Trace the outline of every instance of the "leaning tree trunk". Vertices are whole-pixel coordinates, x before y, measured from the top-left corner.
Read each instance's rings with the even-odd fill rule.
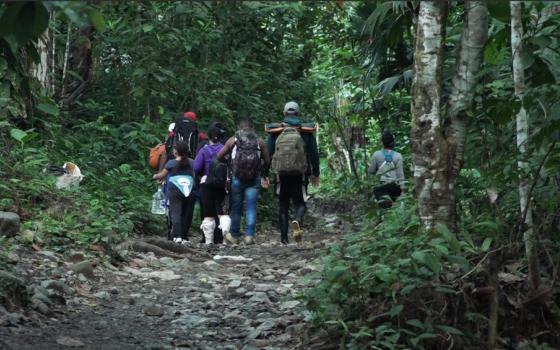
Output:
[[[520,159],[518,162],[518,167],[522,174],[528,171],[528,163],[524,160],[527,156],[528,126],[528,119],[526,111],[523,104],[523,96],[525,88],[525,78],[522,60],[523,48],[522,40],[523,36],[522,11],[522,2],[513,0],[510,4],[511,10],[511,42],[513,62],[513,72],[514,90],[516,98],[521,101],[521,107],[516,117],[516,135],[517,143]],[[540,284],[540,279],[537,254],[535,244],[535,233],[529,195],[529,178],[522,175],[519,184],[520,218],[525,221],[520,223],[523,232],[526,254],[528,262],[528,275],[531,289],[537,290]]]
[[[423,224],[426,228],[431,228],[438,223],[448,224],[453,213],[454,202],[448,182],[448,173],[446,162],[447,147],[442,135],[441,114],[441,105],[443,52],[447,11],[447,2],[442,1],[430,2],[421,2],[418,18],[414,68],[415,74],[412,90],[412,155],[414,178],[414,186],[417,194],[419,215]]]

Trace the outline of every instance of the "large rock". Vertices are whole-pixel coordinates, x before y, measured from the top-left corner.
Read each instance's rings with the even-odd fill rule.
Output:
[[[23,306],[27,304],[28,299],[28,295],[25,283],[23,280],[10,273],[6,271],[0,270],[0,304],[5,305],[8,310],[14,309],[16,307]]]
[[[15,235],[19,232],[20,228],[20,218],[18,214],[12,212],[8,212],[0,211],[0,236],[10,236],[10,237]]]
[[[82,274],[89,279],[93,279],[95,277],[93,268],[93,264],[88,260],[85,260],[74,264],[70,266],[70,269],[76,273],[77,274]]]

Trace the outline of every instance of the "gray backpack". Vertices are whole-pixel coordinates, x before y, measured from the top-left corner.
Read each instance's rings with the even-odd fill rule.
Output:
[[[381,183],[388,183],[397,182],[397,170],[396,165],[393,160],[394,151],[392,150],[388,151],[383,149],[383,154],[385,158],[384,162],[380,166],[376,173],[376,175],[379,179]]]

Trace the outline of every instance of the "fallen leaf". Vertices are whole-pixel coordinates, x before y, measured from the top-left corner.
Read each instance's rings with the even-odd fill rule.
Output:
[[[36,251],[40,251],[42,250],[41,247],[36,244],[32,244],[32,248]]]

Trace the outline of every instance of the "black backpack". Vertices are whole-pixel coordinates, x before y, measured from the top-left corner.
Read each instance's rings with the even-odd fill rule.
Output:
[[[241,180],[252,180],[258,177],[260,173],[260,168],[261,162],[259,142],[258,136],[254,132],[238,131],[235,136],[235,144],[234,149],[232,152],[232,161],[233,175],[237,177]]]
[[[205,184],[210,187],[215,188],[225,189],[227,181],[228,175],[228,168],[226,163],[223,163],[216,159],[214,159],[211,164],[209,172],[207,176]]]
[[[173,155],[172,154],[172,149],[173,145],[180,141],[186,141],[189,147],[189,157],[194,158],[196,154],[198,147],[198,130],[197,123],[189,119],[182,117],[178,117],[175,122],[175,126],[173,131],[174,135],[169,145],[165,145],[169,156]]]

